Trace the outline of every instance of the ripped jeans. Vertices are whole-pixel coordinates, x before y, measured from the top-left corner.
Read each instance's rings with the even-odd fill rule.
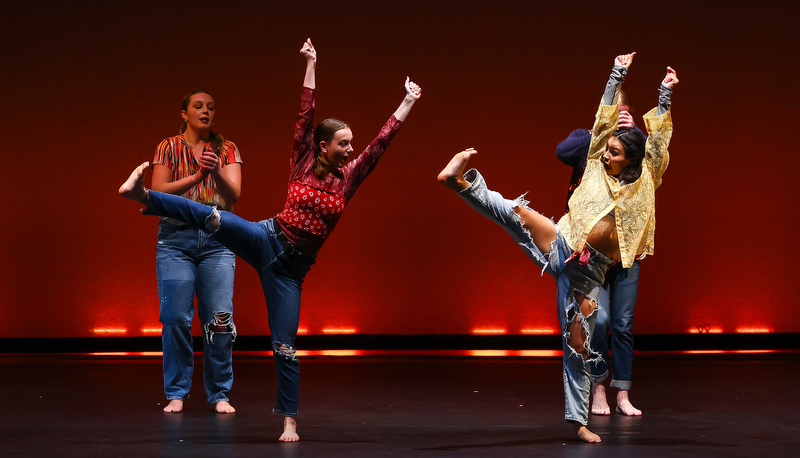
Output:
[[[259,275],[267,304],[269,325],[277,375],[277,402],[273,411],[288,416],[296,416],[299,396],[299,362],[296,356],[295,340],[299,324],[301,285],[306,274],[315,262],[315,258],[298,253],[292,255],[285,253],[278,239],[278,228],[273,219],[251,222],[226,211],[220,211],[184,198],[151,190],[145,213],[171,217],[188,223],[210,233],[212,237],[255,268]]]
[[[191,226],[179,226],[163,220],[159,225],[156,260],[162,334],[164,390],[168,400],[184,400],[188,397],[192,382],[194,359],[191,330],[194,313],[194,300],[196,295],[198,315],[204,328],[203,352],[204,356],[203,367],[205,389],[208,403],[213,405],[221,401],[228,401],[227,395],[233,384],[232,351],[236,330],[232,320],[235,261],[233,253],[201,231]]]
[[[459,194],[472,208],[504,228],[512,238],[537,266],[554,277],[558,288],[557,305],[558,316],[562,332],[563,352],[563,378],[565,397],[565,419],[586,425],[588,421],[590,386],[590,364],[601,356],[592,349],[591,342],[595,320],[598,312],[598,299],[605,272],[614,261],[589,248],[591,254],[587,264],[581,264],[578,257],[570,259],[573,252],[555,224],[557,234],[547,254],[540,252],[514,210],[519,205],[528,206],[522,195],[514,200],[507,199],[497,192],[489,190],[481,174],[474,168],[465,173],[464,178],[472,184]],[[583,354],[579,353],[568,344],[570,337],[569,325],[581,319],[581,330],[586,335]],[[575,294],[582,294],[594,302],[595,308],[589,315],[584,317],[575,298]]]

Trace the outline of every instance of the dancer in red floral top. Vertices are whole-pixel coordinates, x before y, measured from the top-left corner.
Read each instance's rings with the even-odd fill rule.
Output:
[[[316,52],[309,38],[299,52],[307,59],[299,119],[296,126],[291,162],[291,171],[286,207],[277,217],[255,223],[247,221],[235,215],[180,197],[143,188],[144,171],[150,163],[141,164],[119,189],[121,195],[147,205],[145,213],[169,217],[184,221],[205,231],[255,268],[260,277],[266,300],[277,375],[277,402],[273,412],[284,415],[284,429],[279,441],[299,441],[296,420],[299,391],[299,365],[296,355],[295,340],[299,323],[301,285],[306,274],[315,262],[316,254],[340,217],[342,212],[360,184],[374,168],[378,160],[420,96],[421,88],[406,77],[404,99],[376,137],[360,156],[348,162],[349,155],[353,152],[351,128],[341,121],[331,118],[320,122],[312,134],[314,103]]]
[[[378,135],[357,158],[348,162],[348,156],[353,153],[352,140],[353,136],[350,127],[342,121],[331,118],[321,121],[312,135],[313,116],[315,107],[315,78],[314,71],[316,55],[309,39],[301,51],[309,60],[301,100],[301,109],[295,129],[292,155],[290,163],[291,172],[285,208],[276,218],[282,232],[288,241],[304,254],[313,255],[318,251],[340,218],[345,207],[361,183],[370,174],[421,92],[420,87],[406,79],[407,96],[395,113],[385,124]]]

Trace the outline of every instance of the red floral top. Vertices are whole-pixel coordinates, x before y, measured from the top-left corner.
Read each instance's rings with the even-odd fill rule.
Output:
[[[301,101],[301,108],[295,129],[290,167],[291,171],[288,186],[287,198],[284,210],[275,217],[286,239],[306,255],[315,255],[332,231],[342,214],[346,205],[355,193],[358,187],[374,169],[389,143],[403,123],[392,115],[376,137],[358,157],[346,163],[340,170],[342,178],[328,175],[320,179],[312,172],[315,160],[313,138],[314,90],[303,86]]]

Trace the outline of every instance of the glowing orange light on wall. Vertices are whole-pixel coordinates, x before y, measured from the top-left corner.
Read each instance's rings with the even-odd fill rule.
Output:
[[[716,328],[708,328],[707,330],[703,329],[702,333],[721,333],[723,332],[722,328],[718,328],[714,327]],[[701,330],[696,327],[692,328],[690,328],[689,331],[691,333],[701,333]]]
[[[498,357],[509,356],[510,351],[504,350],[469,350],[468,353],[469,356],[484,357]]]
[[[146,328],[141,328],[141,333],[144,334],[148,334],[153,335],[157,334],[160,335],[162,331],[162,327],[152,328],[148,327]]]
[[[352,334],[356,332],[356,330],[352,328],[327,328],[322,331],[325,334]]]
[[[360,350],[297,350],[296,352],[297,356],[305,357],[310,356],[335,356],[339,357],[344,356],[361,356],[365,354],[365,352]]]
[[[562,352],[557,350],[468,350],[464,353],[469,356],[478,357],[557,357],[562,355]]]
[[[688,350],[679,352],[677,353],[692,354],[753,354],[774,353],[778,353],[778,350]]]
[[[737,334],[738,333],[771,333],[772,329],[764,327],[740,327],[736,329]]]
[[[297,330],[297,334],[306,334],[308,333],[308,329],[306,328],[301,328]]]
[[[112,335],[116,335],[127,334],[127,328],[119,328],[104,327],[100,328],[95,328],[91,331],[96,334]]]
[[[531,328],[527,329],[522,329],[520,332],[523,334],[554,334],[558,333],[553,329],[549,328]]]
[[[556,350],[521,350],[517,352],[519,356],[528,357],[558,357],[562,355],[562,351]]]
[[[96,356],[125,356],[148,357],[161,356],[164,354],[161,352],[92,352],[87,355]]]
[[[505,334],[507,330],[503,329],[490,329],[481,328],[477,329],[473,329],[472,332],[474,334]]]

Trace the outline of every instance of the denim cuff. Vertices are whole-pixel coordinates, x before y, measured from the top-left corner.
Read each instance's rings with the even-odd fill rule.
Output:
[[[617,389],[626,391],[630,390],[632,383],[631,381],[618,380],[614,380],[612,379],[610,386]]]
[[[275,413],[280,414],[289,417],[296,417],[298,414],[298,412],[289,413],[281,410],[276,407],[277,408],[273,408],[272,413]]]

